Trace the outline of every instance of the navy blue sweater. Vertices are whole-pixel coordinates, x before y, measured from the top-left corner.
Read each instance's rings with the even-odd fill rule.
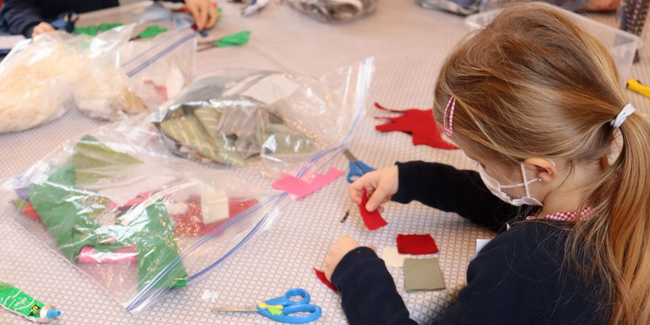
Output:
[[[0,11],[0,18],[10,33],[16,35],[21,34],[27,37],[31,37],[34,27],[44,21],[52,21],[62,14],[69,12],[82,13],[119,6],[118,0],[4,0],[2,8]],[[171,0],[175,2],[180,2],[183,0]]]
[[[457,213],[477,224],[497,231],[497,236],[485,246],[469,265],[467,272],[467,286],[460,291],[457,304],[451,307],[435,324],[527,324],[607,324],[608,314],[603,295],[598,294],[599,287],[597,279],[588,283],[567,270],[562,264],[566,234],[562,227],[554,227],[553,222],[521,221],[536,209],[532,207],[518,208],[505,203],[490,193],[476,172],[459,170],[443,164],[417,162],[399,163],[399,189],[393,200],[404,204],[414,200],[444,211]],[[343,258],[332,275],[332,282],[341,292],[342,306],[350,324],[394,325],[418,324],[409,318],[409,313],[383,261],[370,248],[362,247],[352,251]],[[506,223],[512,226],[507,231]]]

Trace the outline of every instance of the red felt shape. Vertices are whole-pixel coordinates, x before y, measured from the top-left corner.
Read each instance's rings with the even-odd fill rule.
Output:
[[[182,213],[173,213],[169,215],[175,222],[175,234],[178,236],[202,236],[207,234],[219,227],[229,220],[235,217],[244,211],[258,203],[258,201],[254,199],[234,198],[233,197],[229,198],[229,218],[212,223],[206,225],[203,220],[201,205],[201,197],[198,195],[192,195],[185,203],[187,207],[186,211]]]
[[[156,93],[160,98],[162,101],[166,101],[168,100],[168,96],[167,87],[154,84],[153,81],[149,80],[145,80],[144,83],[145,85],[149,85],[153,86]]]
[[[379,109],[396,113],[400,113],[403,115],[396,117],[376,117],[376,119],[383,119],[391,122],[376,126],[376,130],[381,131],[399,131],[412,134],[412,141],[414,145],[428,145],[435,148],[444,149],[457,149],[459,148],[443,140],[442,133],[438,128],[431,109],[427,110],[414,109],[400,110],[393,110],[383,107],[377,103],[374,105]]]
[[[378,229],[387,225],[387,222],[385,221],[377,210],[370,212],[366,210],[366,205],[369,199],[369,198],[365,189],[362,195],[362,201],[359,207],[362,218],[367,228],[372,231]]]
[[[335,292],[338,292],[337,288],[326,278],[325,273],[315,268],[314,269],[315,273],[319,280],[329,287],[329,288]]]
[[[437,253],[438,249],[432,236],[428,234],[422,235],[401,235],[401,234],[397,236],[397,246],[399,254],[410,254],[415,255],[430,254]]]
[[[22,212],[24,215],[36,221],[41,222],[40,216],[37,214],[30,201],[25,207]]]

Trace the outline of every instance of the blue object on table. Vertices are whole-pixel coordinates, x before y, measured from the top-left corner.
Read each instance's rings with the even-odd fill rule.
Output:
[[[260,303],[255,306],[248,306],[240,307],[236,306],[230,307],[221,307],[213,308],[211,312],[257,312],[266,317],[279,322],[290,324],[302,324],[312,322],[320,318],[322,311],[320,307],[315,305],[309,304],[310,300],[310,295],[306,290],[299,288],[295,288],[289,290],[282,296]],[[295,313],[309,313],[305,315],[291,315]],[[299,299],[290,299],[292,298],[299,297]]]
[[[344,154],[350,162],[349,165],[350,170],[347,177],[347,181],[350,183],[353,183],[355,179],[362,176],[367,173],[375,170],[374,168],[370,167],[361,161],[356,158],[347,148],[344,152]]]
[[[74,30],[76,22],[80,17],[74,12],[70,11],[60,15],[54,20],[49,23],[56,29],[60,30],[62,29],[71,34]]]

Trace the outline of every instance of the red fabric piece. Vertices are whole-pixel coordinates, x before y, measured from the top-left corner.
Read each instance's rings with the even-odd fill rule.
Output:
[[[316,275],[320,281],[329,287],[329,288],[335,292],[338,292],[337,288],[326,278],[325,273],[315,268],[314,269]]]
[[[145,80],[144,83],[145,85],[149,85],[153,86],[155,90],[157,95],[164,101],[167,101],[168,99],[167,87],[154,84],[153,81],[149,80]]]
[[[235,217],[244,211],[258,203],[258,201],[254,199],[234,198],[229,198],[229,218],[208,225],[204,224],[203,219],[201,205],[201,199],[199,195],[192,195],[185,203],[187,206],[187,210],[183,213],[170,214],[170,216],[175,222],[175,234],[178,236],[202,236],[207,234],[219,227],[229,220]]]
[[[362,201],[359,207],[362,218],[367,228],[372,231],[378,229],[387,225],[387,222],[383,219],[378,210],[372,212],[366,211],[366,205],[369,199],[369,198],[365,189],[362,195]]]
[[[41,222],[40,216],[37,213],[34,209],[30,201],[27,206],[23,209],[22,213],[26,216],[36,221]]]
[[[379,109],[396,113],[400,113],[403,115],[396,117],[376,117],[376,119],[383,119],[391,122],[376,126],[376,130],[385,132],[388,131],[399,131],[412,134],[412,141],[414,145],[428,145],[435,148],[444,149],[457,149],[459,148],[443,140],[441,130],[438,129],[437,124],[433,116],[432,109],[426,110],[415,109],[399,110],[393,110],[383,107],[377,103],[374,105]]]
[[[439,251],[432,236],[428,234],[422,235],[403,235],[399,234],[397,237],[397,246],[399,254],[410,254],[414,255],[431,254],[436,253]]]

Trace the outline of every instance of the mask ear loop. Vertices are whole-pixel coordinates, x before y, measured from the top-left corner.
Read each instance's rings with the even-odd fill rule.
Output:
[[[529,195],[530,197],[529,192],[528,184],[532,183],[543,180],[540,177],[529,180],[527,180],[525,172],[525,170],[523,162],[520,163],[521,168],[522,178],[525,182],[508,185],[502,185],[501,188],[505,189],[509,189],[524,186],[528,197]]]
[[[531,197],[530,194],[529,190],[528,181],[526,176],[525,169],[523,162],[520,163],[521,168],[522,176],[525,189],[527,198],[528,197]]]
[[[525,182],[523,182],[525,189],[526,193],[526,197],[532,198],[530,194],[529,187],[529,181],[527,179],[525,171],[524,163],[522,162],[520,163],[523,180]],[[530,181],[530,183],[531,183],[543,180],[542,179],[538,177]],[[555,164],[552,160],[553,165],[555,166]]]

